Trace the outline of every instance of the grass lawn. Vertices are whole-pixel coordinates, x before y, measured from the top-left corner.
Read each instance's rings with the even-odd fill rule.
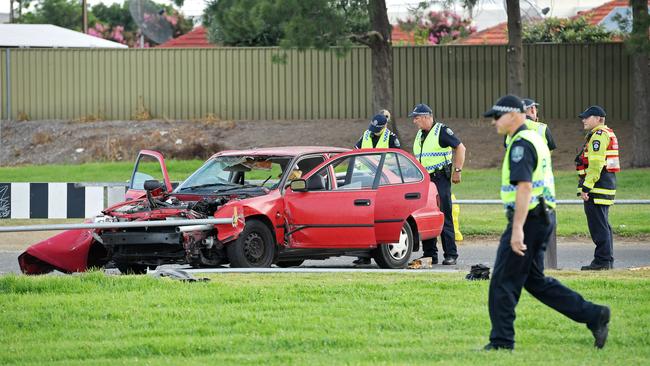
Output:
[[[340,273],[336,274],[216,274],[209,283],[184,283],[141,276],[106,276],[98,272],[74,276],[50,276],[34,277],[9,275],[0,277],[0,365],[99,365],[292,364],[407,364],[556,365],[601,364],[637,365],[650,363],[650,339],[646,330],[650,320],[650,271],[613,271],[606,273],[555,272],[561,281],[594,302],[609,304],[612,309],[610,338],[604,351],[593,348],[593,338],[584,325],[575,323],[545,306],[524,292],[517,310],[515,353],[476,351],[487,343],[490,326],[487,310],[488,281],[467,282],[460,273],[446,274],[418,272],[399,274]]]

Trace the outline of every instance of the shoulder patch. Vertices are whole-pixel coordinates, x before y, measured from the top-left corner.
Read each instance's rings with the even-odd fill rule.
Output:
[[[514,146],[511,151],[511,158],[512,162],[517,163],[522,160],[522,159],[524,155],[524,150],[523,146]]]
[[[592,150],[595,151],[599,151],[600,145],[600,141],[596,140],[595,139],[592,143]]]
[[[446,129],[447,133],[447,134],[452,135],[454,135],[454,132],[449,128]]]

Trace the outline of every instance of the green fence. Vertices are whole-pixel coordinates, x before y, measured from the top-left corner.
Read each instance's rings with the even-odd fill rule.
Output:
[[[107,119],[131,119],[141,107],[157,118],[184,119],[202,118],[212,114],[222,119],[275,120],[368,118],[371,114],[371,74],[370,51],[365,48],[353,48],[345,57],[339,58],[333,52],[313,51],[289,51],[286,64],[273,63],[273,56],[283,52],[275,48],[219,48],[213,49],[0,49],[0,107],[2,118],[57,119],[72,119],[95,116]],[[432,47],[394,47],[394,116],[405,117],[415,103],[424,102],[430,104],[439,118],[476,118],[506,90],[506,46],[436,46]],[[588,104],[602,104],[614,120],[629,120],[631,107],[630,59],[621,44],[549,44],[525,46],[527,95],[543,103],[543,114],[546,119],[572,118]]]

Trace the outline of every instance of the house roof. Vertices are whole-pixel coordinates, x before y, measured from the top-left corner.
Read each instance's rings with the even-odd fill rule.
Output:
[[[127,45],[122,44],[100,38],[54,25],[44,24],[0,24],[0,47],[29,47],[52,48],[127,48]]]
[[[393,25],[392,27],[391,40],[393,45],[414,45],[415,43],[413,32],[408,32],[404,31],[397,25]]]
[[[158,48],[213,48],[217,47],[217,46],[209,42],[207,37],[207,33],[206,29],[202,26],[198,26],[191,31],[181,36],[177,37],[155,47]]]
[[[459,41],[455,44],[468,45],[493,45],[508,44],[507,28],[507,22],[503,22],[495,26],[485,29]],[[625,7],[629,6],[629,0],[614,0],[592,9],[579,12],[575,17],[585,16],[590,24],[595,25],[600,24],[615,7]]]

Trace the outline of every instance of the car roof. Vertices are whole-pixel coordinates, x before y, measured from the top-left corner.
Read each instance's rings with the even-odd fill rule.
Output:
[[[220,156],[231,156],[248,155],[252,156],[263,155],[296,156],[305,154],[318,153],[337,153],[349,151],[350,149],[338,147],[318,146],[286,146],[282,147],[274,147],[256,148],[241,150],[225,150],[213,155],[213,157]]]

